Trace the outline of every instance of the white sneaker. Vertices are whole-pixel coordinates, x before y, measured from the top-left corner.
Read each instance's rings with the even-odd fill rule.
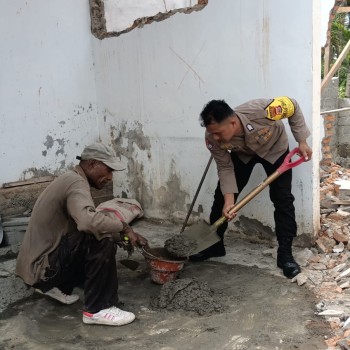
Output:
[[[64,304],[72,304],[78,301],[79,300],[79,296],[74,294],[70,295],[68,295],[64,293],[59,289],[56,287],[55,287],[50,290],[46,292],[44,292],[39,289],[35,289],[36,292],[49,297],[58,301]]]
[[[130,323],[135,320],[135,315],[130,312],[124,311],[114,306],[109,308],[101,310],[97,313],[91,314],[93,313],[83,312],[83,323],[88,324],[98,324],[114,326],[120,326],[125,325]]]

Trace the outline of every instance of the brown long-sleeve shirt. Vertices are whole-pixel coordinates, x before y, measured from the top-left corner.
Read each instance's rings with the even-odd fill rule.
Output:
[[[228,143],[218,143],[210,134],[206,132],[205,137],[207,146],[216,161],[222,194],[238,192],[234,170],[234,168],[229,151],[235,152],[242,161],[246,164],[255,154],[273,164],[288,148],[288,139],[284,124],[279,118],[287,118],[289,124],[293,135],[297,142],[305,140],[310,136],[310,132],[305,122],[303,114],[299,105],[296,100],[285,97],[283,97],[282,103],[285,101],[290,104],[290,109],[284,111],[276,109],[279,107],[278,103],[272,105],[269,111],[269,107],[274,101],[274,99],[259,99],[251,100],[233,109],[242,123],[244,131],[244,135],[234,136]]]
[[[84,172],[80,166],[76,166],[75,171],[69,171],[55,179],[43,192],[39,197],[33,209],[29,224],[21,245],[17,261],[16,272],[27,284],[32,285],[44,276],[45,269],[48,265],[48,255],[57,248],[61,239],[65,234],[77,231],[81,231],[87,234],[92,234],[99,240],[106,237],[114,237],[117,241],[121,235],[118,232],[122,231],[123,226],[120,220],[115,217],[111,217],[101,212],[96,212],[90,190],[90,187]]]

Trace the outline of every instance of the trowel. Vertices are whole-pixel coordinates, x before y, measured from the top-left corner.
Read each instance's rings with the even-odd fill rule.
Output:
[[[132,260],[130,258],[134,251],[134,249],[130,242],[129,238],[126,236],[124,236],[122,244],[122,248],[127,251],[128,256],[127,257],[126,259],[119,260],[120,263],[124,266],[131,270],[135,271],[139,266],[140,264],[138,261]]]
[[[205,222],[201,222],[190,227],[181,234],[191,240],[195,240],[197,244],[196,249],[190,253],[194,255],[220,241],[221,239],[216,232],[217,228],[227,221],[227,217],[223,216],[211,225],[206,224]],[[284,172],[297,166],[305,161],[305,157],[301,156],[299,148],[295,148],[286,156],[281,166],[248,194],[239,202],[230,209],[229,214],[235,213],[244,206],[251,200]],[[291,159],[295,155],[299,155],[299,158],[292,163]]]

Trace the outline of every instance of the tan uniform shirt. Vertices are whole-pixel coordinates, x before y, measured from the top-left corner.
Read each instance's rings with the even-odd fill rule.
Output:
[[[121,221],[115,217],[114,218],[107,216],[102,212],[96,212],[90,190],[90,187],[84,172],[80,166],[76,166],[75,171],[69,171],[55,179],[42,193],[35,204],[28,227],[23,239],[17,260],[16,272],[27,284],[32,285],[44,276],[45,269],[48,265],[48,255],[57,248],[61,239],[65,234],[77,231],[81,231],[92,234],[99,240],[106,237],[110,237],[119,238],[119,233],[123,228]]]
[[[234,111],[242,123],[244,131],[244,134],[240,136],[234,136],[228,143],[220,143],[214,140],[212,136],[206,132],[205,136],[207,146],[216,161],[222,194],[238,192],[233,165],[229,151],[235,152],[244,163],[248,163],[251,158],[256,154],[272,164],[288,149],[288,139],[284,125],[282,120],[274,120],[267,118],[275,115],[273,111],[268,109],[271,103],[275,99],[255,99],[247,102],[235,108]],[[306,140],[310,133],[299,105],[296,100],[287,98],[292,106],[292,112],[280,115],[281,118],[288,118],[288,122],[294,137],[297,142]]]

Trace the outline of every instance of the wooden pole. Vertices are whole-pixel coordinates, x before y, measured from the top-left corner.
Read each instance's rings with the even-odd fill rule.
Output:
[[[350,50],[350,40],[349,40],[341,53],[336,61],[333,65],[332,67],[324,78],[321,83],[321,92],[334,75],[339,68],[343,61],[346,57]]]

